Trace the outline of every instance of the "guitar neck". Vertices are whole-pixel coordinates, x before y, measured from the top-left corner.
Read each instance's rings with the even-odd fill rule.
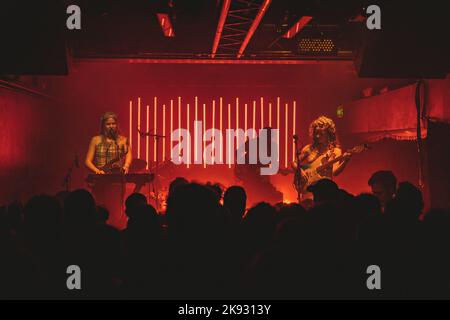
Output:
[[[344,158],[343,155],[341,155],[323,164],[316,168],[317,171],[323,170],[328,168],[330,167],[337,162],[341,161]]]

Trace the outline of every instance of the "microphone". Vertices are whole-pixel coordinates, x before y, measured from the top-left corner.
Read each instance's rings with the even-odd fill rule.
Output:
[[[141,131],[139,127],[137,127],[137,132],[138,130],[139,135],[143,137],[144,136],[149,136],[153,130],[151,130],[147,132],[145,132]]]

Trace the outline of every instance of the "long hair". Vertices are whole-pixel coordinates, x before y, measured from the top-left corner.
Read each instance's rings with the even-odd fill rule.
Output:
[[[119,128],[117,115],[113,112],[106,112],[101,116],[100,123],[100,127],[99,134],[103,137],[107,136],[106,135],[105,128],[105,123],[109,118],[113,118],[116,122],[117,126],[117,135],[121,134],[120,133],[120,129]]]
[[[315,131],[318,129],[325,129],[328,137],[328,149],[332,149],[338,146],[338,141],[336,133],[336,128],[335,124],[333,120],[325,116],[321,116],[311,122],[309,129],[309,134],[313,141],[312,146],[314,149],[318,147],[319,144],[315,136]]]

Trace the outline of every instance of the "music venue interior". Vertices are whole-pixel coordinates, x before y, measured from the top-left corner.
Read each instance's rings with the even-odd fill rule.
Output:
[[[351,279],[351,288],[340,292],[340,280],[307,281],[291,270],[280,276],[281,266],[274,267],[272,252],[286,259],[286,251],[272,249],[285,241],[316,241],[293,231],[307,229],[302,215],[319,215],[325,202],[318,181],[327,180],[323,188],[333,189],[355,206],[376,199],[382,219],[388,219],[411,194],[420,194],[417,222],[449,226],[450,208],[450,89],[447,12],[438,2],[295,0],[175,0],[3,1],[0,5],[1,48],[0,53],[0,182],[1,254],[10,257],[1,274],[12,275],[2,280],[1,298],[117,297],[200,298],[273,297],[277,298],[334,297],[375,297],[362,281],[350,274],[351,267],[341,267],[342,279]],[[137,281],[127,262],[142,266],[131,247],[138,237],[154,243],[156,238],[140,234],[135,224],[127,201],[133,193],[140,193],[157,218],[163,241],[187,243],[188,227],[204,237],[191,243],[215,243],[217,232],[204,231],[210,220],[204,210],[238,210],[225,201],[243,189],[246,195],[239,223],[219,219],[243,238],[242,253],[227,260],[232,275],[219,277],[203,266],[217,263],[202,257],[198,248],[189,259],[184,254],[180,269],[169,268],[172,281],[154,283]],[[97,264],[79,254],[81,268],[101,280],[86,282],[87,289],[80,294],[66,288],[66,269],[52,276],[57,264],[45,243],[61,242],[72,248],[84,248],[67,223],[82,226],[64,207],[81,203],[85,197],[94,199],[97,210],[95,219],[104,223],[125,243],[118,268],[105,267],[100,277],[98,269],[113,255],[102,241],[96,248],[105,259]],[[450,297],[450,278],[446,275],[445,285],[434,278],[429,268],[421,286],[412,289],[405,284],[407,276],[396,278],[400,264],[393,263],[395,271],[388,270],[390,282],[383,297]],[[391,210],[374,188],[376,171],[395,177]],[[24,281],[21,266],[29,261],[7,248],[13,240],[26,244],[31,238],[36,246],[29,247],[32,270]],[[51,211],[53,199],[57,199],[61,217],[35,213],[36,209]],[[342,245],[345,241],[327,226],[319,231]],[[33,228],[58,230],[56,238],[41,237]],[[335,148],[344,155],[329,165],[329,176],[316,168],[339,156]],[[328,133],[323,151],[316,123]],[[393,262],[374,249],[384,269]],[[348,251],[339,249],[329,256],[341,261]],[[233,277],[246,284],[236,288],[228,285]],[[255,141],[254,163],[250,163],[250,142]],[[109,172],[106,167],[117,162],[119,171]],[[207,192],[217,194],[216,204],[211,204]],[[274,243],[261,239],[282,233]],[[245,163],[236,163],[242,146]],[[341,228],[344,218],[337,222],[332,217],[333,225]],[[153,263],[149,263],[152,272],[162,272]],[[270,174],[261,174],[262,167],[273,169]],[[402,229],[397,237],[413,236]],[[267,150],[264,139],[275,143]],[[176,198],[176,181],[182,186]],[[258,285],[262,276],[268,287]],[[110,150],[119,157],[108,159]],[[290,217],[282,220],[280,211]],[[386,231],[392,240],[395,232]],[[272,135],[263,139],[263,131]],[[141,268],[135,274],[146,274]]]

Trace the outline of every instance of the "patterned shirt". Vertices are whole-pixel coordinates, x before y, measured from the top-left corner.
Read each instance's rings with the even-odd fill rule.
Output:
[[[107,142],[105,138],[102,137],[101,141],[95,146],[94,161],[94,165],[98,168],[102,169],[105,165],[114,163],[114,167],[122,167],[124,164],[124,160],[126,152],[126,147],[124,143],[119,143],[117,144],[113,142]]]

